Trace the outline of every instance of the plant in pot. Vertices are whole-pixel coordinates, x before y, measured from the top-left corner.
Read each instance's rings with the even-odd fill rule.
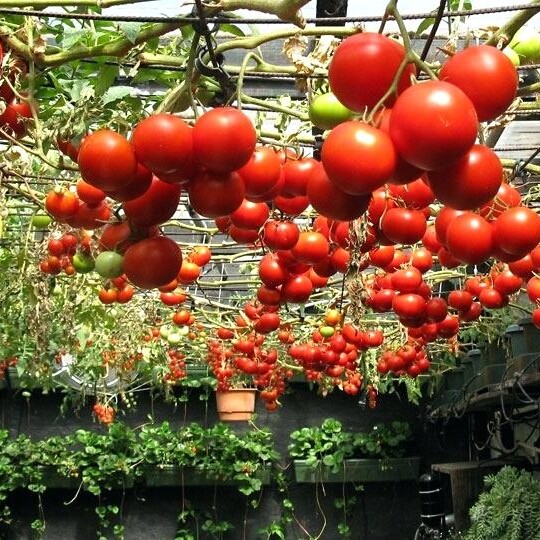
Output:
[[[471,528],[461,537],[465,540],[527,540],[539,538],[540,524],[540,482],[529,472],[505,465],[497,474],[486,476],[484,480],[486,489],[479,497],[478,501],[470,508]]]
[[[305,427],[291,433],[292,442],[289,446],[289,452],[293,460],[297,482],[315,482],[319,481],[336,482],[351,482],[390,481],[416,479],[418,475],[419,459],[412,457],[404,457],[411,434],[409,425],[404,422],[394,421],[391,425],[377,424],[369,431],[355,433],[343,430],[342,423],[334,419],[326,419],[320,427]]]

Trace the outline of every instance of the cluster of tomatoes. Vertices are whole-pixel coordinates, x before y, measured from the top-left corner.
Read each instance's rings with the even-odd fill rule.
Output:
[[[81,231],[75,232],[67,232],[59,236],[51,236],[47,242],[47,256],[39,262],[39,269],[44,273],[55,275],[59,274],[63,271],[68,276],[78,273],[86,273],[94,267],[91,263],[89,268],[88,258],[90,257],[91,239],[87,234]]]
[[[408,376],[414,378],[420,374],[428,371],[430,367],[430,363],[423,345],[413,340],[412,340],[394,350],[387,350],[382,353],[377,362],[377,370],[381,375],[390,372],[397,376]]]
[[[229,389],[237,382],[246,380],[265,391],[265,406],[270,412],[278,407],[278,400],[285,390],[285,378],[291,378],[293,374],[289,370],[285,371],[282,367],[277,365],[278,352],[275,348],[263,349],[265,336],[254,333],[246,334],[239,337],[231,330],[224,328],[218,328],[216,332],[217,339],[210,340],[207,361],[218,382],[218,389],[223,390]]]
[[[107,426],[113,423],[115,418],[116,412],[112,406],[98,402],[93,406],[93,412],[99,423]]]
[[[133,298],[135,291],[132,285],[129,284],[125,275],[121,275],[121,276],[108,280],[104,286],[99,289],[98,296],[99,300],[104,304],[107,305],[115,303],[124,304],[129,302]]]
[[[185,360],[185,356],[181,351],[174,349],[170,349],[167,353],[169,360],[168,367],[168,371],[164,377],[165,382],[171,385],[173,385],[186,377]]]

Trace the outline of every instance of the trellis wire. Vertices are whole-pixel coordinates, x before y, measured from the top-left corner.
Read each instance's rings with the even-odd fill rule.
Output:
[[[148,17],[93,14],[79,14],[60,12],[46,12],[35,10],[26,10],[11,8],[0,8],[0,14],[9,15],[29,16],[39,18],[52,18],[76,20],[101,20],[113,22],[167,23],[195,23],[200,21],[199,17],[189,16],[180,16],[168,17],[164,16]],[[454,11],[445,11],[442,17],[454,17],[482,15],[540,8],[535,4],[517,4],[517,5]],[[239,18],[218,16],[206,18],[208,23],[219,24],[235,23],[248,24],[291,24],[280,19],[266,18]],[[335,17],[307,18],[305,23],[312,24],[318,23],[335,24],[371,22],[381,22],[384,16],[363,16],[361,17]],[[401,14],[402,19],[409,20],[422,19],[433,17],[432,13]],[[393,17],[388,17],[388,20],[393,20]]]

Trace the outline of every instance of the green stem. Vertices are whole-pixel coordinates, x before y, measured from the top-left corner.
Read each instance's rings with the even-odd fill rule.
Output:
[[[496,32],[484,43],[487,45],[497,46],[501,45],[503,46],[509,43],[516,32],[528,21],[535,15],[540,12],[540,0],[533,0],[529,3],[532,5],[539,4],[538,8],[523,10],[518,12],[512,17]]]

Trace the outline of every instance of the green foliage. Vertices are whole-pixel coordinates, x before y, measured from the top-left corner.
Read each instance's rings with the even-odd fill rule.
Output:
[[[382,458],[401,457],[404,453],[404,445],[411,437],[411,432],[409,424],[405,422],[395,421],[389,425],[377,424],[368,432],[351,432],[343,431],[342,423],[335,419],[329,418],[324,421],[320,427],[305,427],[291,433],[292,442],[289,446],[290,455],[295,459],[301,459],[314,468],[323,465],[330,468],[332,472],[337,472],[343,468],[343,460],[353,458]]]
[[[540,540],[540,482],[534,478],[531,473],[508,466],[504,466],[496,475],[490,475],[485,478],[486,491],[480,495],[479,499],[470,510],[470,514],[472,525],[464,536],[464,540]]]

